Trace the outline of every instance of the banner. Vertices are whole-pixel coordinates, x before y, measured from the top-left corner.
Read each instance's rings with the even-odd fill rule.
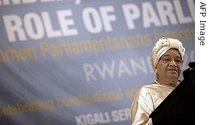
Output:
[[[143,85],[149,84],[155,80],[155,76],[152,67],[150,57],[152,48],[158,39],[164,36],[179,39],[183,44],[186,49],[183,71],[187,68],[190,61],[194,61],[195,50],[194,43],[194,0],[120,0],[51,0],[1,0],[0,3],[0,111],[0,125],[7,125],[97,125],[101,124],[112,125],[127,125],[131,124],[130,117],[130,109],[133,93]]]

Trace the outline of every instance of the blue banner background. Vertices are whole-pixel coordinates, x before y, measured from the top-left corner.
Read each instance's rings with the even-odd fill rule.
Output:
[[[151,83],[155,78],[151,67],[150,56],[152,48],[157,40],[163,36],[176,38],[183,42],[186,52],[183,70],[186,69],[189,62],[194,60],[195,47],[194,46],[194,1],[190,0],[165,0],[155,1],[131,0],[115,1],[93,0],[79,1],[64,0],[58,1],[32,0],[27,3],[23,0],[7,3],[6,0],[2,0],[0,4],[0,106],[0,125],[44,125],[48,124],[55,125],[90,125],[101,124],[114,125],[112,124],[126,125],[130,124],[130,109],[132,94],[142,85]],[[123,10],[123,6],[131,7],[127,11]],[[170,11],[169,16],[164,16],[165,11]],[[76,30],[78,33],[69,32],[71,29]],[[63,11],[60,17],[56,13]],[[62,24],[58,19],[64,18]],[[65,33],[61,26],[66,27]],[[155,20],[150,23],[152,16]],[[161,7],[166,10],[161,12]],[[87,17],[83,18],[88,11]],[[11,34],[15,35],[13,40]],[[126,12],[130,17],[125,16]],[[87,23],[90,18],[90,24]],[[48,29],[51,25],[51,31]],[[148,22],[149,26],[145,26]],[[66,34],[69,33],[74,35]]]

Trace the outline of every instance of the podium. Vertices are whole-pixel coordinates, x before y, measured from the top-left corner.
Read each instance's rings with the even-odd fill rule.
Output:
[[[183,72],[183,74],[184,80],[177,86],[155,110],[151,113],[149,117],[152,118],[153,125],[194,125],[195,123],[195,64],[194,62],[190,62],[188,66],[189,66],[189,68]]]

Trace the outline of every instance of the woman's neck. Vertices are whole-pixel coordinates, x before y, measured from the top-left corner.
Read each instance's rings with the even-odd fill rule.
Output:
[[[170,80],[164,80],[156,79],[155,81],[157,84],[169,86],[176,87],[178,84],[179,83],[178,80],[174,81]]]

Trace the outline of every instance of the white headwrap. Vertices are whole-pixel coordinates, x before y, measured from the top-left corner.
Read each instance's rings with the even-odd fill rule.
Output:
[[[178,50],[181,56],[181,57],[183,61],[185,50],[185,49],[182,45],[182,44],[179,40],[175,39],[162,37],[162,38],[158,40],[152,51],[151,59],[153,68],[155,70],[156,67],[158,62],[162,55],[166,53],[169,49],[173,48]]]

